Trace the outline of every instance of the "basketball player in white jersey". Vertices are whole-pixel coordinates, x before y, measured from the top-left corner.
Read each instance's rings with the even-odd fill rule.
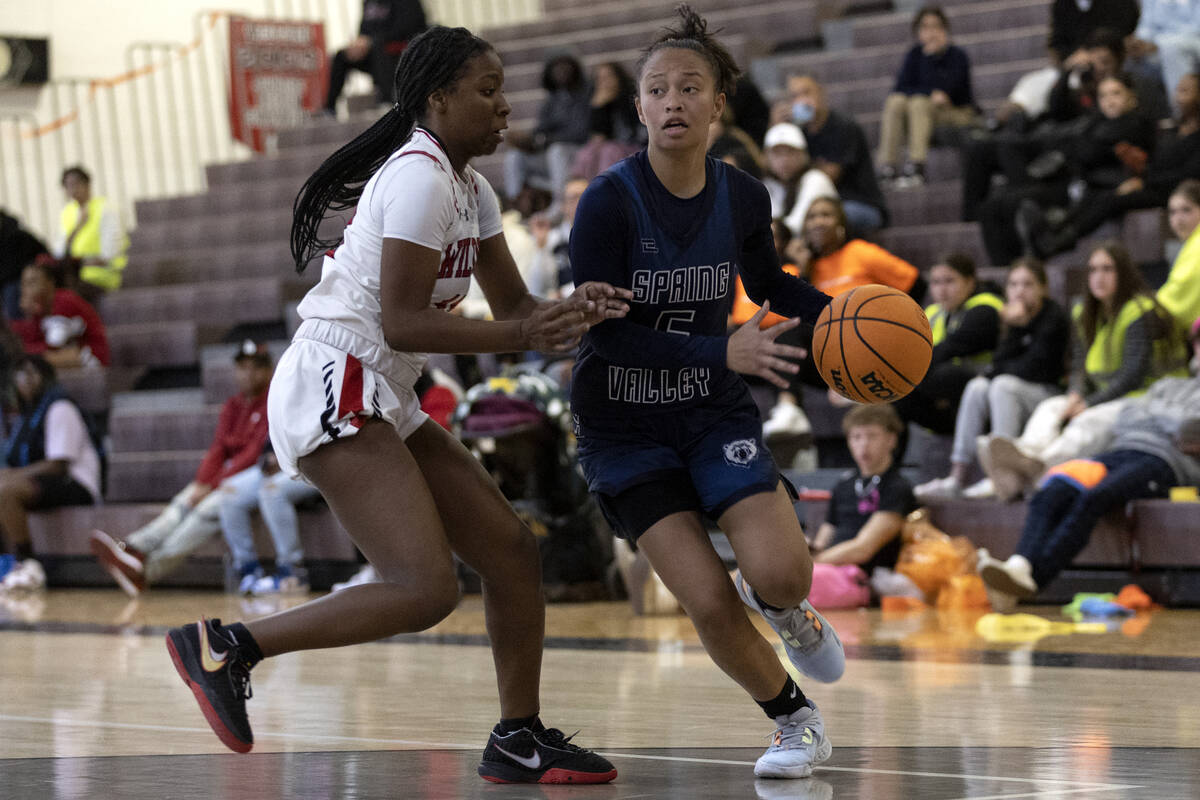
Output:
[[[298,268],[325,252],[321,279],[298,307],[303,322],[276,370],[269,397],[270,436],[282,469],[314,484],[381,578],[252,622],[225,625],[206,619],[168,632],[168,650],[215,732],[229,748],[246,753],[254,742],[246,714],[250,670],[260,659],[296,650],[342,646],[425,629],[447,617],[460,599],[454,555],[479,573],[499,687],[500,714],[479,766],[480,775],[494,782],[603,783],[617,776],[611,764],[539,720],[539,689],[544,617],[538,546],[484,470],[460,443],[421,412],[413,388],[426,352],[459,353],[563,350],[573,347],[591,324],[625,314],[631,293],[600,283],[586,284],[565,300],[544,303],[528,294],[501,234],[499,209],[491,187],[467,162],[497,149],[510,109],[502,91],[503,69],[493,47],[464,29],[438,26],[413,39],[402,57],[395,78],[397,105],[371,128],[330,157],[306,182],[294,206],[292,249]],[[496,321],[473,320],[449,313],[465,295],[473,274],[487,297]],[[321,240],[318,229],[329,210],[354,211],[340,241]],[[444,687],[454,697],[455,675],[447,674]]]

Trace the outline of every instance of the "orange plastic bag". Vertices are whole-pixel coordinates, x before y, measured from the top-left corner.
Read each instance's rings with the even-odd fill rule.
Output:
[[[942,610],[990,609],[990,605],[983,580],[976,574],[953,575],[937,595],[937,609]]]
[[[975,547],[964,537],[952,538],[932,525],[925,509],[920,509],[911,513],[907,519],[902,534],[903,543],[895,571],[908,577],[924,592],[928,603],[936,603],[939,594],[953,577],[974,573]]]

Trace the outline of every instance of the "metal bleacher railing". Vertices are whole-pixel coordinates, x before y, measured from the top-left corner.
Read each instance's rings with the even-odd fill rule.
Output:
[[[256,15],[253,11],[211,10],[195,15],[191,42],[133,42],[125,50],[126,71],[113,77],[59,77],[44,86],[35,110],[0,111],[0,206],[21,219],[23,226],[50,240],[63,200],[58,177],[66,166],[83,163],[92,173],[97,191],[119,205],[126,228],[133,229],[135,201],[204,191],[206,164],[250,159],[254,152],[232,137],[229,119],[229,19],[232,14]],[[262,0],[257,15],[266,19],[323,21],[326,47],[333,51],[356,35],[362,8],[362,0]],[[536,19],[542,15],[542,0],[423,0],[429,18],[437,23],[481,28]],[[368,77],[351,75],[350,92],[370,86]]]

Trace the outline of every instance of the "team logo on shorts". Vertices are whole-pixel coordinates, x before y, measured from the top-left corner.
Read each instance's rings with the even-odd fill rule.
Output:
[[[731,465],[743,467],[747,466],[758,456],[758,448],[754,439],[741,439],[726,443],[723,447],[725,460]]]

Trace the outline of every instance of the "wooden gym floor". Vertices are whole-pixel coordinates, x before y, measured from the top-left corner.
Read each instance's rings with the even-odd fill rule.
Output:
[[[836,612],[829,615],[845,642],[850,663],[837,685],[801,684],[822,709],[834,747],[833,758],[804,781],[755,781],[751,768],[774,728],[748,698],[710,663],[685,617],[635,618],[624,604],[550,605],[543,683],[543,719],[609,756],[621,772],[617,783],[599,787],[494,786],[477,778],[474,765],[498,710],[478,597],[468,597],[454,615],[431,632],[339,650],[290,654],[256,668],[249,710],[257,741],[252,755],[234,755],[220,745],[172,668],[162,642],[165,629],[204,614],[230,620],[269,613],[276,604],[218,594],[161,590],[131,602],[115,590],[57,590],[38,595],[0,600],[0,798],[345,798],[615,800],[638,798],[857,798],[909,800],[1041,798],[1200,798],[1200,610],[1170,610],[1144,615],[1106,634],[1056,636],[1025,643],[989,644],[973,634],[976,614]],[[1024,609],[1057,619],[1057,608]]]

